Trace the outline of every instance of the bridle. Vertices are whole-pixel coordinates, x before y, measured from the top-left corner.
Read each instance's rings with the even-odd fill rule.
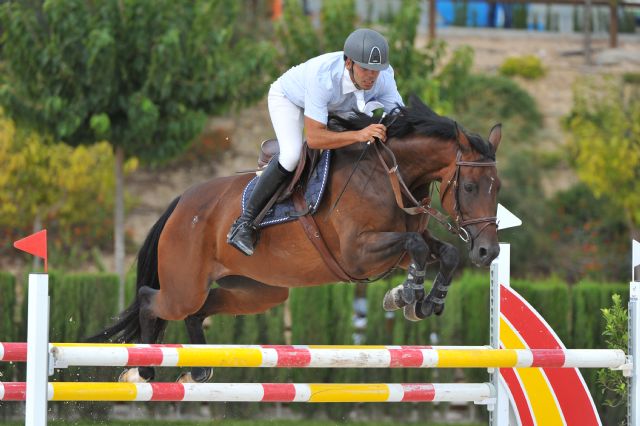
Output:
[[[440,193],[440,200],[442,205],[444,205],[444,199],[446,194],[453,185],[454,189],[454,205],[453,209],[456,215],[454,221],[457,228],[457,232],[461,239],[466,242],[471,242],[472,246],[476,238],[490,225],[497,225],[497,216],[464,219],[460,206],[459,199],[460,186],[459,182],[460,176],[460,169],[465,166],[472,167],[496,167],[496,161],[465,161],[461,160],[462,154],[459,148],[456,155],[456,167],[452,178],[448,180],[444,188]],[[469,225],[477,224],[480,223],[485,223],[473,236],[464,228]]]
[[[447,180],[444,188],[440,193],[440,201],[443,206],[445,196],[452,186],[454,190],[454,211],[456,216],[452,222],[449,218],[431,206],[429,197],[419,202],[411,192],[400,175],[396,158],[392,150],[385,144],[377,140],[374,145],[379,158],[383,166],[387,171],[397,204],[402,210],[411,215],[426,214],[433,218],[450,232],[457,235],[466,243],[470,242],[472,247],[476,238],[490,225],[497,225],[497,216],[464,219],[459,202],[459,183],[461,167],[496,167],[496,161],[463,161],[461,151],[459,147],[456,156],[456,166],[452,177]],[[475,235],[470,234],[465,227],[474,224],[485,223]],[[390,168],[382,154],[381,149],[387,152],[391,158],[393,164]],[[413,207],[404,207],[403,194],[409,199]]]

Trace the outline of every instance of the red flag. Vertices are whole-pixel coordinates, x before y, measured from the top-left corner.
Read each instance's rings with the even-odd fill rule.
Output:
[[[18,249],[26,252],[33,255],[44,259],[45,265],[45,272],[47,272],[47,239],[46,237],[47,233],[46,229],[14,242],[14,247]]]

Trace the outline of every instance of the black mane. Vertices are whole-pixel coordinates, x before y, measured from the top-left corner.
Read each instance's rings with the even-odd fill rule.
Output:
[[[456,129],[463,131],[474,150],[491,160],[495,160],[495,154],[492,145],[488,143],[479,135],[466,132],[452,119],[437,114],[416,96],[412,95],[409,100],[410,106],[397,107],[395,112],[384,117],[382,124],[387,125],[387,138],[402,138],[417,133],[445,140],[456,140]],[[336,131],[359,130],[371,124],[378,123],[378,119],[360,112],[354,111],[346,116],[330,115],[328,129]]]

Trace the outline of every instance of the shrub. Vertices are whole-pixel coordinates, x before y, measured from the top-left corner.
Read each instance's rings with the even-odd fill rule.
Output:
[[[611,297],[613,305],[608,308],[601,309],[603,319],[606,324],[603,332],[608,348],[613,349],[621,349],[627,352],[628,330],[628,313],[623,304],[619,294],[615,294]],[[624,414],[624,404],[627,400],[628,388],[628,379],[622,375],[620,371],[616,371],[608,369],[602,369],[597,371],[597,383],[601,388],[602,394],[599,399],[604,399],[604,404],[609,407],[622,407],[618,412],[622,412],[622,419]]]
[[[547,73],[540,59],[534,55],[522,55],[524,56],[511,57],[507,58],[500,67],[499,70],[500,74],[510,77],[515,76],[520,76],[527,79],[533,80],[542,77]]]
[[[607,196],[597,199],[585,184],[580,183],[568,189],[555,194],[546,205],[547,210],[555,219],[547,223],[545,234],[558,253],[563,253],[563,256],[556,256],[551,259],[551,268],[561,274],[565,280],[571,283],[586,278],[600,280],[615,280],[624,281],[628,276],[628,266],[619,260],[625,257],[628,252],[627,232],[624,214],[619,209],[611,208],[612,202]]]
[[[503,138],[508,134],[509,148],[513,147],[519,142],[526,142],[534,139],[537,131],[542,127],[542,118],[534,99],[515,82],[507,78],[499,76],[477,75],[472,74],[465,79],[456,79],[447,87],[448,101],[452,102],[454,110],[453,115],[468,129],[482,133],[486,138],[492,125],[502,121],[503,127]],[[451,86],[457,85],[456,90]]]
[[[631,84],[640,85],[640,72],[630,72],[623,74],[623,79],[624,83],[629,84]]]

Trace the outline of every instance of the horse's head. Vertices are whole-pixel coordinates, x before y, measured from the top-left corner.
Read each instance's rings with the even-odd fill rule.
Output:
[[[442,180],[441,197],[442,206],[452,217],[459,228],[461,238],[470,244],[469,255],[472,262],[478,266],[487,266],[496,258],[500,251],[497,235],[496,215],[497,211],[497,195],[501,184],[497,174],[495,154],[501,140],[501,125],[495,125],[490,132],[488,143],[476,135],[467,135],[458,128],[457,133],[458,149],[456,159],[447,170],[447,176]]]
[[[387,151],[393,151],[397,168],[407,184],[405,197],[409,187],[435,180],[441,180],[441,204],[456,223],[449,226],[471,245],[469,255],[473,263],[479,266],[488,266],[499,253],[496,222],[497,206],[497,194],[500,184],[497,174],[495,156],[501,137],[501,126],[497,125],[491,130],[488,142],[479,136],[466,134],[449,118],[438,115],[418,98],[412,95],[409,107],[397,107],[397,114],[387,114],[381,122],[387,126]],[[358,130],[379,121],[364,114],[355,113],[348,117],[332,116],[328,126],[332,130]],[[385,167],[392,172],[396,167]],[[442,217],[438,221],[446,222],[446,218]],[[448,148],[442,143],[451,142]],[[418,201],[411,195],[416,206]],[[429,214],[438,217],[434,212]]]

